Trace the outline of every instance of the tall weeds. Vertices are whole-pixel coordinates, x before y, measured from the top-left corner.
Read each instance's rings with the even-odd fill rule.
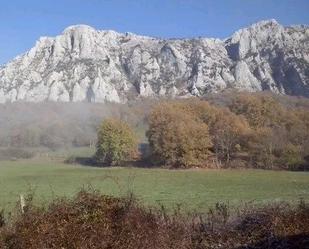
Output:
[[[205,215],[196,215],[186,216],[177,210],[173,213],[168,213],[163,209],[157,210],[141,206],[133,197],[123,198],[116,198],[102,195],[96,192],[92,193],[81,191],[73,200],[61,199],[53,201],[46,209],[35,206],[29,203],[24,214],[20,214],[13,220],[1,223],[0,230],[0,248],[9,249],[40,249],[44,248],[87,249],[106,248],[129,249],[133,248],[150,249],[164,249],[175,248],[179,249],[238,248],[308,248],[309,242],[309,206],[302,201],[297,207],[286,204],[269,205],[262,208],[245,208],[236,212],[232,212],[229,207],[223,204],[218,204]]]

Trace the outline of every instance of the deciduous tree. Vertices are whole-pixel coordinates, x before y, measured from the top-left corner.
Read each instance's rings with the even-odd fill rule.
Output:
[[[204,123],[197,117],[188,112],[184,111],[178,104],[172,103],[163,103],[165,104],[160,104],[154,108],[149,117],[149,128],[147,135],[154,160],[158,163],[177,167],[206,166],[207,160],[210,154],[210,149],[212,145],[211,139],[209,133],[207,124]]]
[[[105,119],[102,123],[98,131],[98,136],[96,156],[97,159],[102,162],[109,165],[120,165],[123,161],[132,159],[137,151],[137,140],[135,135],[133,131],[125,122],[115,119]]]

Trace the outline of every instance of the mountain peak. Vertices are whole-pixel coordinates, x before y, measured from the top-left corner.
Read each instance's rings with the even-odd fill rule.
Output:
[[[247,28],[238,31],[229,39],[218,42],[205,38],[187,39],[171,39],[165,40],[136,35],[130,33],[124,34],[113,31],[98,31],[87,25],[76,25],[66,28],[62,34],[54,38],[41,38],[33,49],[0,68],[0,103],[15,101],[79,101],[102,102],[108,101],[121,102],[140,97],[179,96],[200,96],[208,93],[221,91],[227,88],[233,88],[250,91],[257,91],[268,90],[282,94],[309,96],[309,78],[307,73],[309,64],[308,27],[304,27],[305,30],[281,26],[275,19],[258,22]]]
[[[96,31],[96,29],[88,25],[82,24],[76,24],[78,25],[74,25],[68,26],[68,27],[64,29],[63,33],[65,33],[78,30],[80,31],[84,31],[88,30],[92,31]]]
[[[252,25],[259,26],[279,26],[277,25],[281,26],[280,25],[277,21],[276,19],[265,19],[267,20],[263,20],[258,22]]]

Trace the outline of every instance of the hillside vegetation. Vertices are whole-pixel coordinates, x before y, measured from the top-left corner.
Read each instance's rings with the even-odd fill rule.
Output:
[[[285,106],[270,95],[237,93],[225,106],[219,106],[204,100],[192,99],[187,100],[169,101],[156,105],[149,116],[149,129],[147,133],[153,158],[159,163],[176,167],[190,167],[194,166],[201,167],[241,167],[296,169],[307,167],[309,156],[309,109],[298,107],[292,108]]]
[[[1,120],[0,126],[0,158],[9,159],[12,152],[12,158],[21,158],[30,157],[29,151],[33,152],[47,148],[54,150],[63,148],[85,146],[94,147],[97,143],[97,133],[102,121],[107,118],[119,120],[132,128],[143,148],[141,158],[147,160],[146,164],[166,165],[172,167],[199,167],[214,168],[237,167],[248,167],[268,169],[282,169],[303,170],[308,167],[309,159],[309,101],[303,98],[281,97],[267,93],[226,93],[211,95],[206,99],[151,100],[137,101],[124,105],[107,103],[103,105],[97,104],[77,103],[73,104],[47,103],[38,105],[19,103],[0,105]],[[27,150],[23,151],[26,146]]]

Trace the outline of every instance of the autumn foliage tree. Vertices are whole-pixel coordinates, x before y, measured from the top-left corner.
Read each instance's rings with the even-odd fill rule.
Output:
[[[136,153],[137,149],[137,140],[135,135],[132,129],[124,122],[120,120],[114,119],[105,119],[102,123],[98,130],[98,139],[96,147],[96,158],[101,162],[105,164],[112,165],[120,165],[123,161],[132,159]]]
[[[271,169],[277,168],[286,169],[295,169],[302,166],[309,159],[309,113],[307,108],[290,107],[286,106],[269,94],[238,93],[225,107],[212,104],[204,100],[198,99],[175,100],[156,105],[149,117],[149,130],[147,135],[149,140],[151,150],[155,160],[160,163],[169,165],[187,167],[195,166],[212,167],[214,162],[217,167],[230,167],[247,166]]]
[[[302,108],[290,108],[282,104],[271,95],[255,94],[250,94],[240,93],[234,98],[229,107],[235,114],[244,116],[252,128],[249,143],[248,152],[253,164],[260,168],[280,168],[289,169],[303,164],[306,157],[309,153],[308,143],[309,139],[309,110]]]
[[[237,153],[247,148],[247,139],[250,133],[250,127],[246,119],[233,113],[227,108],[212,105],[206,101],[197,99],[190,99],[177,103],[184,111],[189,112],[193,114],[209,127],[209,132],[213,145],[212,149],[215,153],[216,158],[218,162],[229,163],[232,157]]]
[[[243,117],[235,115],[235,114],[224,108],[219,108],[215,110],[215,120],[211,127],[211,132],[215,151],[218,159],[223,160],[223,162],[229,163],[233,155],[247,149],[247,139],[251,131],[249,126],[247,122]]]
[[[230,109],[236,114],[245,116],[251,127],[256,128],[273,126],[279,124],[282,120],[283,107],[275,100],[271,96],[265,95],[256,95],[245,93],[238,93],[230,105]]]
[[[192,113],[185,111],[179,103],[165,103],[157,105],[150,114],[149,119],[149,129],[147,133],[153,158],[157,163],[177,167],[205,166],[211,150],[212,144],[207,124],[203,123],[199,118]]]
[[[215,156],[217,163],[223,162],[228,164],[234,154],[245,148],[246,138],[250,129],[246,120],[242,117],[237,116],[226,108],[222,108],[211,105],[206,101],[195,99],[190,99],[179,101],[172,101],[159,105],[154,109],[149,118],[149,126],[148,136],[151,148],[153,153],[160,163],[167,164],[178,164],[186,167],[193,166],[204,166],[210,154]],[[211,163],[208,160],[207,164]]]

